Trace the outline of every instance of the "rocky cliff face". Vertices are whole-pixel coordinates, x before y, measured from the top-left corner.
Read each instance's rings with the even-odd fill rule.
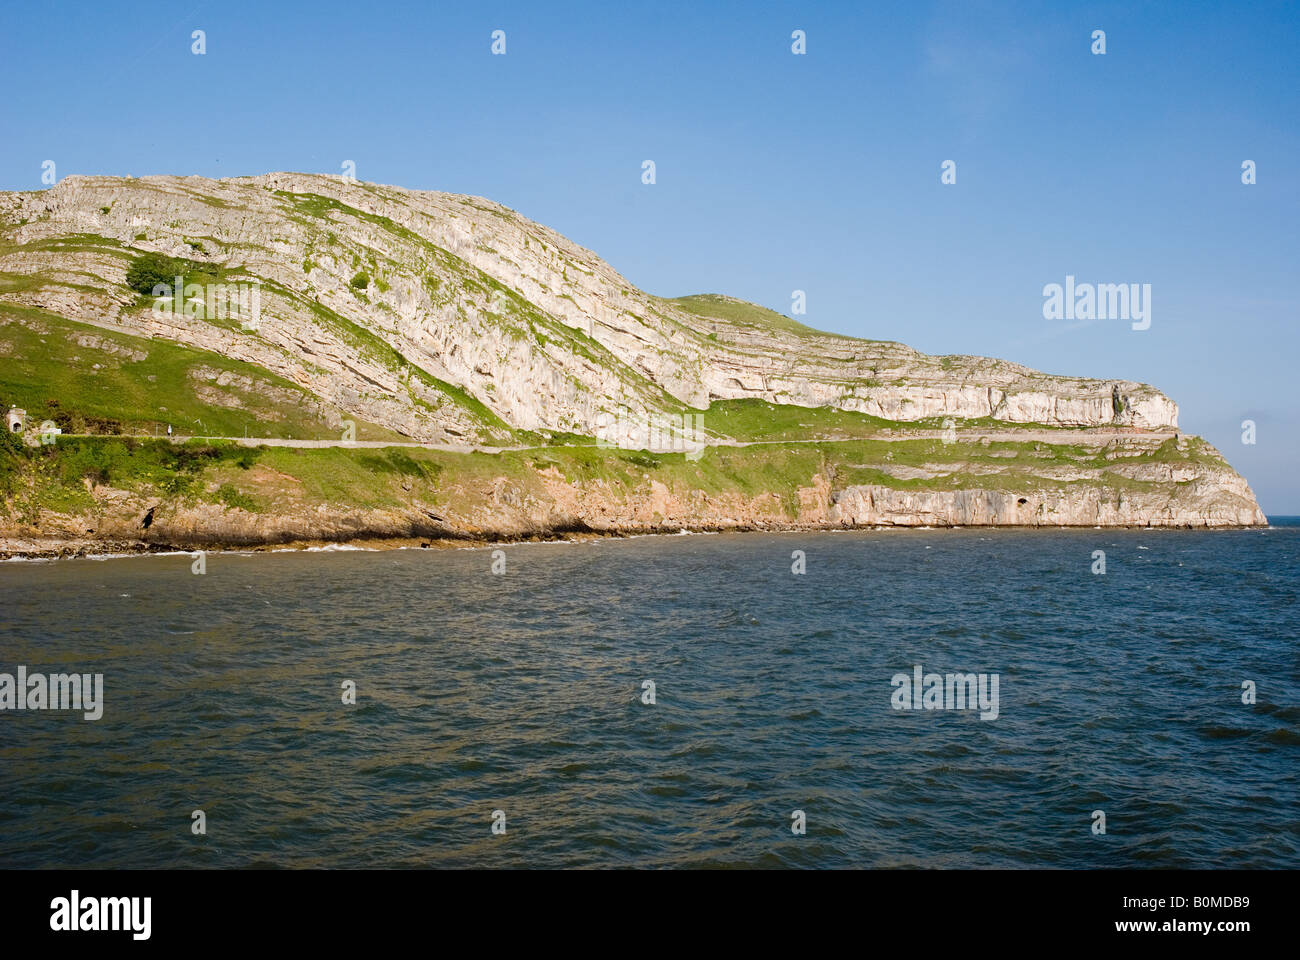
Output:
[[[0,272],[28,280],[3,293],[4,301],[42,308],[70,318],[197,346],[262,365],[343,409],[417,439],[494,438],[494,421],[457,402],[458,387],[511,427],[595,434],[599,415],[620,408],[647,414],[705,408],[714,399],[758,398],[774,403],[858,411],[898,422],[940,417],[1081,426],[1175,427],[1178,407],[1153,388],[1139,383],[1050,376],[1004,361],[964,356],[929,357],[900,344],[821,334],[793,323],[764,323],[767,313],[721,297],[691,298],[686,305],[643,294],[594,254],[504,207],[478,198],[377,186],[328,176],[272,174],[237,179],[69,177],[47,192],[0,195],[0,218],[9,229]],[[161,320],[124,286],[125,269],[139,251],[155,251],[212,265],[231,280],[262,283],[262,318],[256,333],[182,316]]]
[[[104,381],[86,410],[136,423],[174,418],[155,389],[163,360],[182,370],[168,388],[217,412],[235,407],[277,437],[305,418],[317,423],[316,443],[357,419],[386,439],[456,447],[457,453],[410,447],[416,472],[405,461],[319,450],[288,460],[266,450],[257,470],[209,470],[182,493],[124,455],[67,451],[76,464],[56,471],[36,459],[0,468],[0,538],[22,543],[110,542],[127,546],[246,544],[378,536],[506,537],[594,531],[956,525],[1229,527],[1266,523],[1248,486],[1208,443],[1177,435],[1177,405],[1145,384],[1046,375],[1005,361],[967,356],[930,357],[897,343],[823,334],[751,304],[712,294],[666,300],[642,293],[591,252],[491,201],[297,173],[233,179],[69,177],[48,192],[0,193],[0,361],[23,371],[0,379],[44,404],[51,367],[31,362],[60,338],[69,346],[57,363],[79,365],[80,382]],[[256,285],[261,311],[252,325],[215,314],[187,293],[169,314],[127,286],[128,270],[150,252],[182,259],[209,283]],[[662,449],[636,435],[635,452],[592,448],[614,415],[657,421],[698,411],[708,448],[693,455],[644,456]],[[133,416],[120,412],[113,384],[137,399]],[[498,449],[492,457],[464,452],[473,443]],[[337,476],[364,478],[344,490]]]

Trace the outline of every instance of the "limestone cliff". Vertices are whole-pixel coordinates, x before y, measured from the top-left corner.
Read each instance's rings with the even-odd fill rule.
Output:
[[[759,398],[770,402],[858,411],[898,422],[943,417],[1062,425],[1176,427],[1177,405],[1144,383],[1050,376],[1004,361],[964,356],[930,357],[899,344],[821,334],[765,311],[736,312],[737,302],[720,296],[667,301],[641,292],[590,251],[492,201],[440,193],[404,190],[319,175],[274,174],[237,179],[68,177],[46,192],[0,195],[0,217],[9,228],[0,272],[29,280],[3,293],[3,300],[147,336],[163,337],[255,362],[340,407],[416,439],[492,438],[489,427],[438,390],[437,380],[467,391],[509,426],[593,435],[599,414],[620,405],[644,413],[706,407],[714,399]],[[156,251],[216,266],[235,280],[253,278],[263,284],[262,320],[254,333],[183,317],[160,321],[123,283],[135,251]],[[369,281],[361,291],[351,284],[359,272]]]
[[[929,357],[901,344],[821,333],[761,307],[713,294],[663,300],[640,291],[590,251],[490,200],[285,172],[236,179],[68,177],[49,191],[0,194],[0,400],[29,408],[28,451],[0,464],[0,536],[12,543],[110,542],[129,547],[385,537],[553,535],[568,530],[619,531],[898,525],[1247,526],[1266,522],[1248,486],[1208,443],[1177,434],[1177,405],[1145,383],[1046,375],[1006,361],[966,356]],[[184,288],[169,311],[128,284],[128,273],[150,255],[172,257],[188,283],[257,288],[256,322],[228,317]],[[232,469],[224,459],[233,440],[208,441],[199,453],[72,434],[155,435],[173,427],[209,438],[275,437],[297,450],[259,447]],[[699,445],[686,455],[625,426],[696,414]],[[37,421],[59,422],[66,436],[45,449],[34,434]],[[389,446],[384,454],[348,446],[354,438]]]

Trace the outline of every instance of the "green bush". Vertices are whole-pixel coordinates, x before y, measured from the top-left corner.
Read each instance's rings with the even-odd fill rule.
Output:
[[[217,499],[228,508],[238,508],[250,512],[257,512],[256,502],[249,496],[239,491],[236,487],[229,483],[225,483],[220,486],[216,492]]]
[[[156,284],[174,285],[176,276],[184,276],[187,272],[188,264],[183,260],[166,256],[165,254],[151,252],[143,254],[134,261],[127,270],[126,283],[131,289],[144,294],[151,294]]]
[[[0,454],[9,453],[22,455],[26,455],[26,447],[21,434],[4,429],[0,433]]]
[[[358,272],[350,282],[351,287],[358,290],[365,290],[369,285],[370,280],[368,276],[365,272]]]
[[[131,455],[127,445],[120,442],[88,443],[71,440],[58,445],[44,446],[41,453],[46,460],[53,463],[60,479],[66,485],[76,485],[87,479],[94,485],[111,485]]]

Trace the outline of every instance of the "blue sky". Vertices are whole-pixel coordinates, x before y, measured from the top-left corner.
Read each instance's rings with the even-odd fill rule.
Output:
[[[1180,402],[1182,428],[1208,437],[1251,482],[1266,512],[1300,514],[1300,428],[1295,389],[1300,342],[1300,187],[1300,4],[755,3],[210,3],[8,4],[0,37],[0,189],[39,189],[42,160],[66,174],[195,174],[215,177],[292,170],[338,173],[349,159],[362,180],[489,196],[591,248],[641,288],[660,295],[724,292],[790,313],[792,290],[807,291],[807,323],[826,330],[905,342],[927,352],[996,355],[1051,372],[1150,382]],[[1152,327],[1137,332],[1121,319],[1080,325],[1042,318],[1043,288],[1072,274],[1081,282],[1152,284]],[[791,54],[792,30],[807,32],[807,55]],[[494,29],[506,31],[506,56],[489,52]],[[206,55],[191,54],[192,30],[206,31]],[[1256,162],[1257,184],[1241,184],[1241,161]],[[1257,422],[1257,444],[1243,445],[1240,423]],[[940,184],[942,161],[956,162],[957,183]],[[641,184],[641,162],[655,160],[657,183]],[[1106,31],[1106,55],[1090,53],[1095,29]]]

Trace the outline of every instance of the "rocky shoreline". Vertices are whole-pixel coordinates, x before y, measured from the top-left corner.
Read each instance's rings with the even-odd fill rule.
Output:
[[[198,471],[145,474],[151,460],[130,460],[108,469],[141,478],[121,485],[59,480],[57,472],[66,457],[95,454],[73,447],[27,462],[20,493],[0,506],[0,559],[205,550],[254,550],[367,543],[377,545],[472,544],[680,533],[817,531],[900,528],[1061,529],[1235,529],[1268,526],[1249,486],[1207,445],[1161,447],[1169,458],[1132,457],[1080,463],[1062,455],[1045,460],[1019,450],[971,447],[966,458],[937,442],[926,452],[924,467],[883,460],[893,474],[852,462],[865,451],[857,444],[715,451],[699,462],[659,460],[637,453],[549,450],[487,456],[417,451],[381,461],[368,451],[293,451],[274,461],[270,450],[246,466],[212,460]],[[855,482],[854,472],[887,477],[890,483]]]
[[[460,549],[524,543],[561,542],[583,542],[657,536],[701,535],[727,533],[799,533],[963,530],[1023,532],[1029,531],[1106,530],[1234,531],[1266,529],[1268,524],[1181,523],[1081,524],[861,524],[769,523],[730,525],[710,524],[690,526],[654,525],[604,529],[558,528],[528,532],[482,531],[470,535],[448,531],[428,534],[358,530],[355,536],[331,539],[316,537],[276,537],[260,540],[192,536],[179,540],[80,537],[12,536],[0,538],[0,562],[19,560],[90,559],[129,556],[188,554],[199,552],[252,553],[341,549],[376,550],[413,549]]]

